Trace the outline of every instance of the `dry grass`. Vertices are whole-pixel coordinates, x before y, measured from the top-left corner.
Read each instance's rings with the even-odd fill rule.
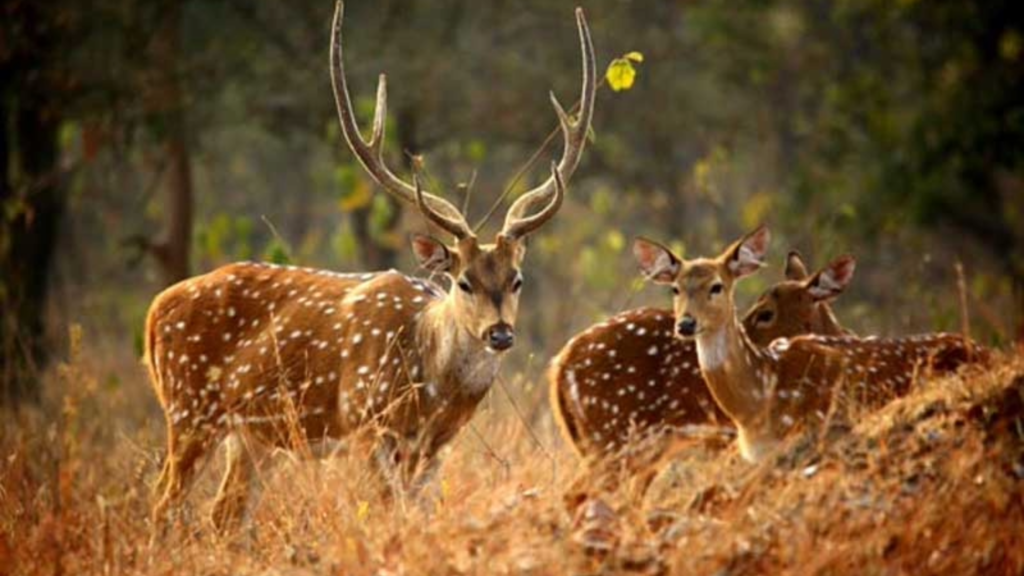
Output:
[[[864,415],[849,433],[795,441],[791,449],[763,466],[742,463],[734,450],[682,450],[655,482],[641,506],[632,505],[629,490],[597,494],[574,520],[562,502],[581,465],[557,440],[543,404],[531,430],[499,389],[452,447],[435,487],[439,501],[430,513],[409,502],[388,506],[377,500],[360,457],[343,455],[323,464],[278,455],[274,470],[263,477],[264,491],[250,531],[228,538],[217,537],[207,519],[218,470],[208,471],[190,497],[191,521],[172,539],[154,549],[148,548],[150,492],[162,446],[162,421],[139,368],[124,361],[119,367],[79,357],[50,377],[45,407],[4,417],[0,451],[0,574],[162,573],[167,574],[597,574],[601,573],[786,574],[1019,574],[1024,572],[1024,357],[1003,358],[989,372],[931,382],[877,414]],[[513,391],[527,390],[519,405],[521,413],[544,391],[511,384]],[[130,375],[132,384],[119,385],[102,374]]]

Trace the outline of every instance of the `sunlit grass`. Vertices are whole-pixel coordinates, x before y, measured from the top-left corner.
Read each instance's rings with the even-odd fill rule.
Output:
[[[914,394],[876,413],[859,415],[848,434],[793,440],[790,450],[756,467],[742,462],[733,448],[688,447],[668,458],[644,499],[626,478],[581,476],[585,469],[558,438],[544,404],[541,382],[529,387],[515,375],[482,404],[480,413],[453,443],[429,500],[382,502],[362,454],[345,454],[321,463],[280,452],[260,478],[263,493],[249,526],[229,536],[217,536],[208,518],[223,459],[218,453],[189,497],[181,523],[157,547],[149,548],[151,491],[162,453],[162,420],[139,366],[106,361],[73,335],[70,362],[48,374],[44,407],[5,415],[0,451],[0,573],[353,574],[783,573],[788,574],[942,573],[1016,574],[1024,568],[1024,359],[1004,358],[989,372],[925,383]],[[574,490],[584,494],[579,512],[566,508],[566,500]],[[124,373],[122,385],[105,385],[99,374]]]

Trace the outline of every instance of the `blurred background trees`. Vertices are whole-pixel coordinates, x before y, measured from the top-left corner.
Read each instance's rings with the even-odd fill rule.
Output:
[[[774,226],[776,262],[793,246],[817,264],[842,251],[861,260],[855,287],[839,306],[844,321],[866,333],[959,328],[954,263],[965,263],[974,331],[988,341],[1005,342],[1021,329],[1024,270],[1024,24],[1020,3],[898,0],[585,1],[601,66],[632,50],[645,56],[631,91],[600,90],[595,134],[562,213],[530,248],[522,323],[528,337],[512,359],[536,373],[568,335],[607,313],[644,302],[666,305],[668,296],[636,282],[628,244],[636,233],[671,240],[685,253],[707,252],[762,220]],[[162,286],[233,260],[253,258],[343,269],[413,268],[405,246],[408,232],[425,228],[423,220],[379,194],[347,150],[337,131],[327,63],[331,1],[9,0],[0,7],[0,359],[5,401],[33,394],[33,379],[69,322],[81,322],[93,342],[128,355],[140,353],[138,339],[147,303]],[[357,106],[369,120],[377,72],[388,72],[391,100],[387,149],[394,167],[422,161],[435,190],[445,190],[480,218],[556,123],[546,95],[551,89],[565,101],[578,93],[579,57],[570,2],[349,1],[346,14],[346,57]],[[514,192],[542,177],[552,149]],[[746,287],[752,293],[780,272],[777,268]]]

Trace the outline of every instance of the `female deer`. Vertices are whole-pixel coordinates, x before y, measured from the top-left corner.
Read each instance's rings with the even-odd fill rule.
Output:
[[[549,374],[552,410],[570,444],[583,456],[603,456],[617,452],[632,439],[646,438],[651,433],[671,432],[689,427],[722,422],[727,419],[718,408],[700,372],[695,344],[676,338],[672,310],[642,308],[621,313],[584,331],[570,340],[552,362]],[[834,317],[830,305],[852,278],[856,263],[852,256],[841,256],[813,275],[809,275],[800,255],[794,251],[787,256],[784,280],[765,292],[744,316],[743,324],[755,343],[763,346],[780,337],[809,333],[828,335],[849,334]]]
[[[767,348],[754,344],[735,314],[734,289],[736,282],[761,268],[770,237],[768,230],[763,227],[740,239],[715,258],[680,259],[664,246],[646,239],[637,239],[633,249],[644,275],[656,283],[673,286],[676,329],[681,338],[695,342],[701,371],[717,403],[738,428],[740,452],[749,461],[761,460],[792,430],[822,423],[834,404],[853,399],[875,406],[906,392],[922,369],[945,374],[985,354],[961,336],[946,334],[930,334],[894,339],[810,335],[777,340]]]

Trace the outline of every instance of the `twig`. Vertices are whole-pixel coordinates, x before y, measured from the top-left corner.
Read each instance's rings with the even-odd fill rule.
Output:
[[[508,480],[511,474],[511,465],[509,461],[498,454],[482,436],[473,423],[469,423],[469,427],[473,434],[484,447],[487,453],[501,465],[504,473],[504,480]]]
[[[554,458],[542,443],[521,411],[506,386],[504,378],[499,375],[497,380],[499,385],[513,409],[517,417],[526,429],[534,442],[541,451],[549,458]]]
[[[266,215],[261,215],[261,219],[271,232],[272,236],[276,239],[283,250],[285,251],[289,261],[294,261],[294,259],[289,246],[280,234],[275,226]]]
[[[968,306],[968,300],[964,268],[962,262],[958,259],[955,264],[955,269],[957,277],[957,285],[959,300],[961,328],[961,333],[965,341],[967,352],[968,361],[972,360],[973,352],[973,347],[966,343],[970,340],[970,320]]]
[[[961,328],[961,332],[965,338],[970,338],[970,322],[968,306],[968,299],[967,292],[964,269],[962,262],[958,259],[955,265],[955,269],[957,277],[957,286],[959,299]]]
[[[471,174],[470,178],[468,182],[460,185],[460,186],[464,191],[463,205],[461,210],[464,215],[468,213],[469,206],[474,185],[475,185],[477,177],[477,171],[475,168]]]

